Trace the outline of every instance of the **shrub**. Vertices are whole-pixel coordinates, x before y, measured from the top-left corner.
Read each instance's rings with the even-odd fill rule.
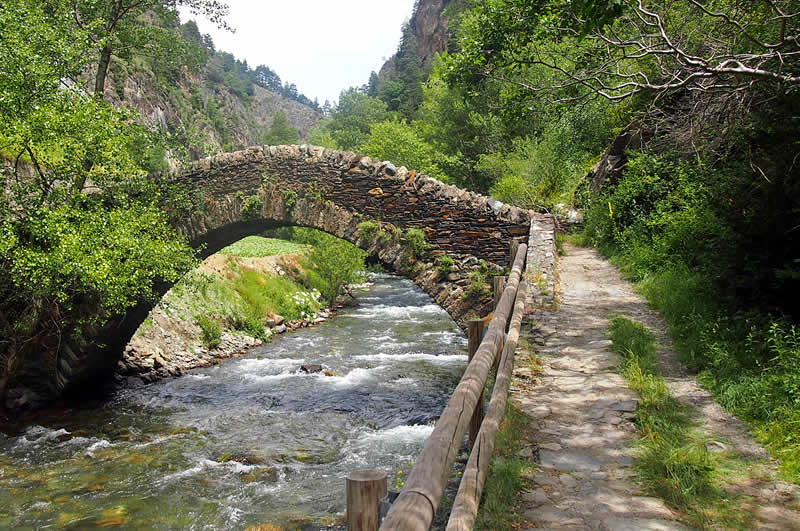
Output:
[[[249,220],[258,219],[261,215],[263,203],[262,199],[257,194],[244,199],[242,206],[241,216],[243,220]]]
[[[222,331],[222,324],[217,320],[203,315],[199,315],[194,319],[200,328],[202,333],[202,338],[203,344],[209,348],[214,348],[218,347],[221,341]]]
[[[284,203],[286,207],[287,212],[291,214],[293,210],[298,198],[298,193],[290,189],[283,192]]]
[[[365,221],[360,223],[358,227],[358,234],[359,238],[363,240],[366,245],[371,245],[374,241],[379,229],[377,223],[372,221]]]
[[[420,229],[413,228],[406,231],[406,241],[407,249],[412,252],[415,257],[419,258],[424,256],[430,248],[430,245],[426,244],[424,232]]]
[[[474,301],[479,301],[488,290],[488,286],[485,274],[478,270],[472,272],[470,279],[470,283],[464,294],[464,299],[471,299]]]
[[[437,268],[441,273],[446,274],[450,273],[454,265],[454,261],[450,256],[444,255],[439,258],[439,263]]]

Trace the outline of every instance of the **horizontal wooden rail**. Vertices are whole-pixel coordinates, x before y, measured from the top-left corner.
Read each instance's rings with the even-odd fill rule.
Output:
[[[524,312],[527,284],[524,280],[519,287],[511,323],[487,413],[482,423],[465,470],[462,476],[458,491],[448,522],[447,531],[471,531],[474,527],[481,497],[500,424],[503,420],[514,363],[514,355],[518,343],[521,324]]]
[[[512,312],[526,259],[527,245],[521,243],[517,250],[512,270],[502,297],[491,321],[484,339],[466,370],[431,434],[426,442],[414,468],[406,481],[406,485],[394,503],[382,525],[380,530],[424,531],[429,528],[442,497],[454,462],[462,443],[471,418],[484,387],[490,369],[504,339],[507,322]]]

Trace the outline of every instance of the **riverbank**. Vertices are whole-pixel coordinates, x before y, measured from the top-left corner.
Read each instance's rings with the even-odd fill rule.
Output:
[[[117,369],[117,381],[141,381],[150,383],[160,379],[179,376],[188,370],[216,365],[222,360],[242,356],[250,349],[271,341],[283,334],[324,322],[352,298],[345,296],[332,305],[324,306],[317,291],[304,289],[302,285],[307,275],[302,259],[309,246],[272,238],[249,237],[207,258],[189,275],[166,294],[161,303],[151,313],[126,347]],[[274,294],[258,306],[252,303],[265,293]],[[275,311],[282,310],[289,315],[285,316]],[[253,317],[256,310],[261,314]]]

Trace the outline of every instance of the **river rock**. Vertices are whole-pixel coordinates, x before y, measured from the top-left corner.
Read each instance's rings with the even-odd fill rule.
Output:
[[[158,348],[153,356],[153,365],[156,369],[164,367],[168,364],[162,355],[163,353]]]
[[[280,315],[273,312],[271,312],[269,316],[269,318],[267,324],[271,326],[278,326],[282,324],[283,324],[285,319]]]
[[[321,372],[323,369],[322,365],[316,364],[307,364],[300,367],[300,371],[309,374]]]
[[[288,330],[287,329],[286,325],[282,324],[274,328],[275,332],[275,333],[280,334],[284,333]]]

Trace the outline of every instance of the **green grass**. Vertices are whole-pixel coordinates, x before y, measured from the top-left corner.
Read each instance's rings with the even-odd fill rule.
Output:
[[[257,236],[248,236],[222,249],[219,253],[222,254],[244,257],[264,257],[284,254],[297,253],[302,253],[308,250],[307,245],[280,239],[268,238]]]
[[[560,255],[564,255],[563,248],[564,243],[569,243],[576,246],[582,247],[586,247],[590,245],[589,239],[587,237],[583,232],[578,232],[569,234],[559,233],[556,234],[556,245]]]
[[[756,464],[725,452],[716,454],[708,453],[705,444],[710,438],[695,421],[696,412],[678,401],[671,394],[658,370],[656,339],[651,332],[642,324],[621,316],[614,316],[609,323],[609,334],[615,351],[621,358],[619,369],[629,384],[640,396],[640,403],[636,413],[636,423],[640,433],[637,458],[635,464],[638,479],[649,492],[661,498],[686,516],[687,523],[704,528],[710,526],[737,529],[746,529],[753,520],[741,500],[728,493],[724,487],[741,481],[743,474],[756,474],[760,468]]]
[[[228,274],[224,277],[191,273],[173,287],[165,296],[162,303],[175,310],[179,318],[196,322],[201,329],[205,343],[211,347],[219,343],[214,323],[219,323],[226,327],[244,332],[251,336],[266,340],[265,324],[270,313],[274,312],[289,320],[309,317],[321,307],[319,300],[298,281],[285,276],[275,276],[252,269],[239,266],[231,260],[228,264]],[[196,317],[205,315],[205,319]]]
[[[524,475],[530,473],[535,464],[530,460],[522,458],[517,455],[521,448],[521,441],[526,439],[526,431],[530,420],[509,400],[506,404],[505,415],[498,432],[493,455],[483,493],[475,529],[489,531],[514,529],[521,519],[516,510],[521,494],[525,487]]]
[[[800,329],[791,323],[758,313],[727,311],[718,303],[709,281],[697,274],[679,270],[670,270],[647,278],[639,284],[639,289],[668,322],[670,334],[683,362],[698,374],[698,379],[721,405],[741,418],[753,424],[757,438],[780,461],[781,475],[788,481],[800,483]]]

